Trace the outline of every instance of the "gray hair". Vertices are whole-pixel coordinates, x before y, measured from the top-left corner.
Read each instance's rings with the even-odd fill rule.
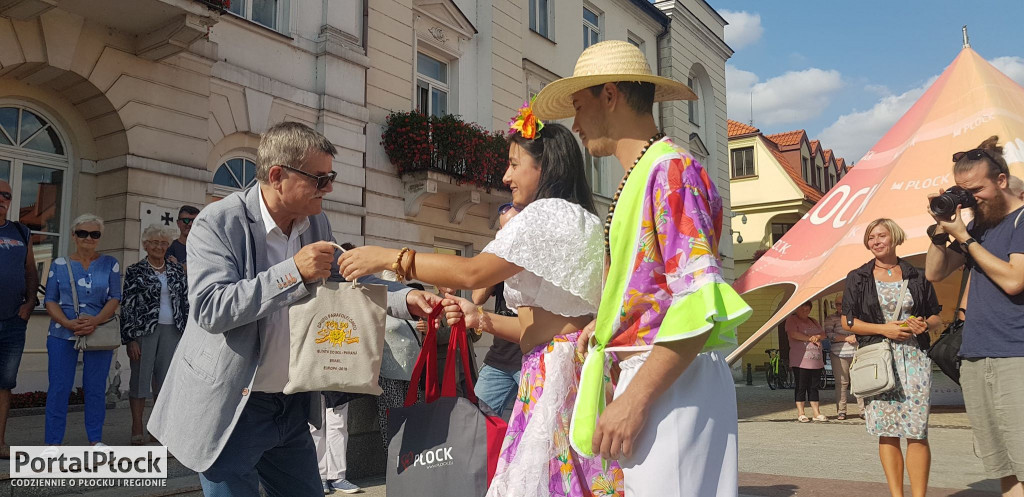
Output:
[[[333,144],[323,135],[304,124],[286,121],[276,124],[268,129],[262,136],[257,150],[256,169],[256,176],[259,181],[265,183],[269,181],[269,169],[275,165],[286,165],[297,168],[313,153],[322,153],[334,157],[337,151]]]
[[[84,213],[73,220],[71,226],[72,230],[79,228],[82,224],[94,223],[99,226],[99,231],[102,232],[104,231],[104,220],[98,216],[94,214],[88,213]]]
[[[152,224],[146,227],[142,233],[142,242],[160,239],[171,240],[174,236],[170,229],[159,224]]]

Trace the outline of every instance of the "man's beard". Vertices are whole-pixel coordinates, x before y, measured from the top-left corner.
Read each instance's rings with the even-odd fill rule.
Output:
[[[974,210],[975,217],[974,220],[976,228],[983,230],[987,230],[997,225],[1007,214],[1008,203],[1006,199],[1003,195],[999,194],[992,199],[986,201],[983,205],[979,204]]]

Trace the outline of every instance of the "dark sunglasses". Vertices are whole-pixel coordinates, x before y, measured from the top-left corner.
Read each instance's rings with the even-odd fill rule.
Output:
[[[2,198],[6,200],[12,200],[13,197],[11,192],[0,192],[0,198]]]
[[[332,171],[324,175],[314,175],[293,167],[286,165],[280,165],[284,168],[301,174],[316,181],[316,190],[323,190],[335,180],[337,173]]]
[[[194,220],[194,218],[179,218],[178,221],[185,225],[191,225]]]
[[[987,159],[991,164],[996,165],[1001,173],[1009,175],[1008,170],[985,149],[973,149],[968,151],[963,151],[953,154],[952,159],[954,163],[958,162],[965,157],[971,161],[975,161],[983,159]]]
[[[499,206],[498,210],[498,214],[501,215],[505,214],[508,210],[513,209],[518,210],[513,203],[506,203]]]
[[[74,233],[76,237],[83,239],[90,237],[93,239],[98,239],[102,236],[102,232],[98,231],[75,230]]]

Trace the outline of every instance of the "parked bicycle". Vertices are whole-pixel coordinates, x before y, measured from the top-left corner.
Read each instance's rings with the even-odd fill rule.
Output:
[[[781,357],[780,350],[775,348],[765,350],[769,357],[769,361],[766,365],[766,378],[769,388],[773,390],[778,389],[786,389],[794,387],[790,369]]]

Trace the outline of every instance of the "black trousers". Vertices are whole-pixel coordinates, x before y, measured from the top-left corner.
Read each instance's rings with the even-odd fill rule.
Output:
[[[815,402],[819,401],[819,394],[818,390],[822,368],[809,369],[793,367],[792,369],[795,379],[795,401],[798,402],[810,401]]]

